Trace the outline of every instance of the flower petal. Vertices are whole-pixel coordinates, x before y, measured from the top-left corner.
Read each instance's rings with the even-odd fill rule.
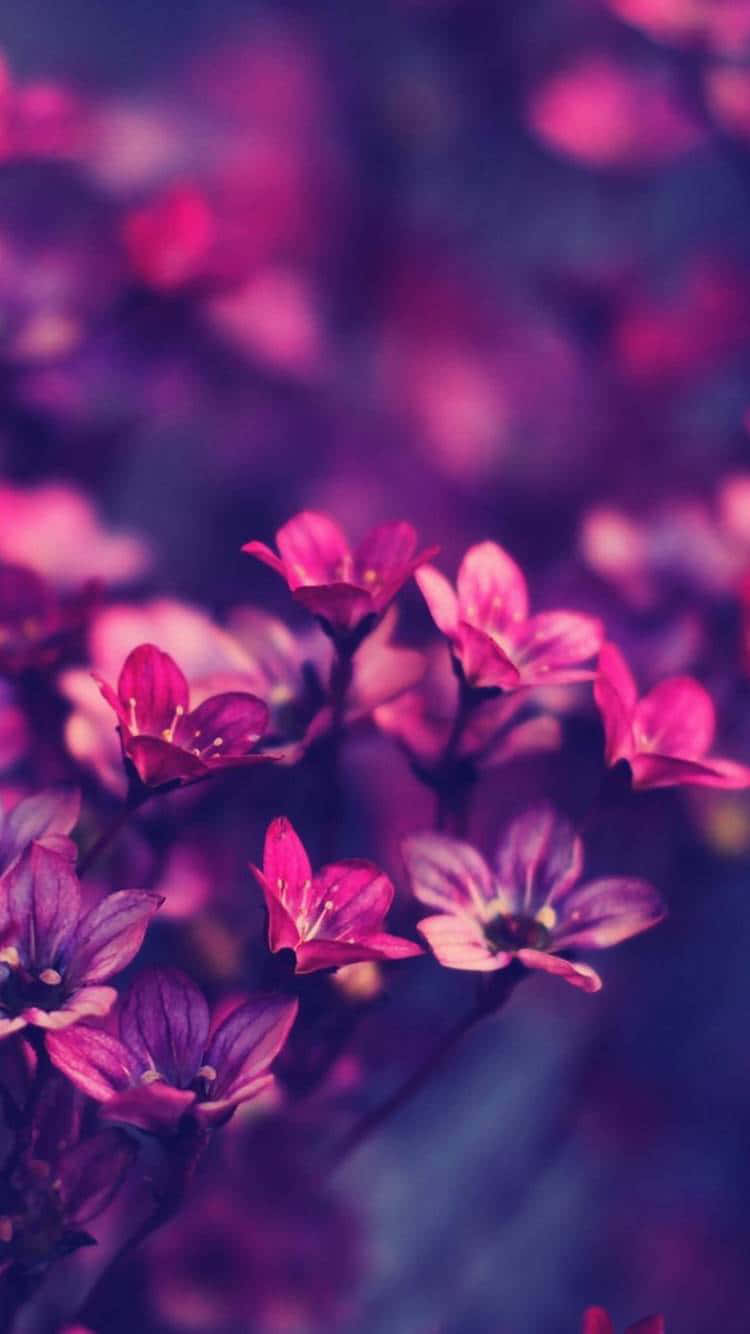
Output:
[[[602,1307],[591,1307],[584,1311],[581,1334],[615,1334],[612,1322],[607,1312]]]
[[[87,913],[80,923],[73,939],[66,976],[69,982],[100,982],[120,971],[134,958],[140,947],[150,920],[163,901],[161,896],[146,891],[128,890],[116,892],[108,896]]]
[[[6,818],[2,838],[3,856],[7,856],[11,847],[14,855],[20,852],[33,841],[45,841],[51,836],[68,835],[80,817],[80,790],[72,788],[59,790],[49,789],[20,800]]]
[[[326,914],[320,929],[320,937],[330,940],[346,940],[350,943],[357,941],[379,929],[394,897],[394,888],[388,877],[371,862],[352,859],[331,864],[323,868],[314,879],[310,899],[306,910],[307,928],[312,927],[321,913]]]
[[[601,621],[591,617],[567,611],[552,611],[541,613],[529,619],[514,640],[513,659],[519,669],[523,682],[528,685],[565,684],[593,677],[594,671],[584,671],[578,665],[594,657],[602,646],[603,628]]]
[[[309,612],[327,622],[335,628],[346,631],[355,627],[364,617],[374,614],[376,608],[370,594],[358,587],[348,583],[333,582],[325,585],[303,585],[294,590],[294,599]]]
[[[128,712],[128,724],[132,732],[158,736],[172,725],[178,710],[188,710],[189,690],[185,676],[171,657],[152,644],[144,643],[132,650],[125,661],[118,682],[118,694],[121,704]]]
[[[583,847],[570,822],[548,805],[543,804],[529,809],[514,820],[501,837],[496,856],[496,870],[501,891],[508,896],[511,910],[533,915],[546,903],[557,903],[579,878],[583,864]]]
[[[77,1144],[62,1156],[59,1174],[59,1188],[67,1218],[84,1225],[101,1213],[114,1198],[133,1162],[137,1151],[135,1146],[117,1132],[107,1129]]]
[[[486,914],[486,904],[495,897],[496,889],[491,871],[481,854],[469,844],[445,834],[436,833],[408,836],[402,843],[402,852],[415,896],[421,903],[450,912],[463,911],[483,918]]]
[[[0,882],[0,900],[2,920],[15,926],[15,942],[25,962],[41,968],[55,966],[67,950],[77,923],[80,910],[80,888],[68,859],[38,843],[33,843]]]
[[[432,548],[417,555],[417,535],[411,523],[401,521],[380,524],[370,532],[357,549],[354,559],[357,580],[367,587],[376,609],[383,610],[418,566],[437,554],[438,548]]]
[[[643,880],[627,877],[610,877],[591,881],[570,891],[558,905],[560,920],[553,934],[555,950],[572,947],[589,948],[601,948],[614,945],[655,925],[666,916],[666,907],[655,888]]]
[[[174,734],[175,743],[190,751],[199,749],[204,760],[215,758],[246,755],[258,741],[265,731],[268,723],[268,709],[262,701],[250,693],[232,691],[211,696],[203,701],[195,710],[181,718]]]
[[[211,1091],[217,1099],[233,1098],[235,1102],[244,1100],[243,1093],[261,1077],[267,1074],[270,1066],[284,1045],[298,1012],[298,1001],[294,998],[270,995],[260,995],[250,999],[232,1011],[214,1032],[206,1054],[206,1064],[216,1070],[217,1076]]]
[[[523,948],[517,952],[518,959],[528,968],[542,970],[560,977],[572,985],[589,993],[600,991],[603,984],[598,974],[586,964],[569,961],[549,952]]]
[[[750,787],[750,768],[722,757],[707,756],[701,762],[660,754],[644,753],[635,755],[630,761],[634,787],[638,789],[656,788],[679,785],[688,785],[733,790]]]
[[[427,564],[415,572],[415,579],[428,607],[434,621],[440,631],[450,638],[454,638],[458,632],[459,614],[457,594],[447,578],[434,566]]]
[[[132,983],[124,999],[120,1013],[120,1032],[123,1040],[133,1056],[138,1075],[154,1070],[169,1084],[179,1088],[188,1087],[201,1065],[209,1033],[209,1009],[203,994],[188,976],[174,968],[152,967],[141,972]]]
[[[622,758],[629,759],[634,750],[631,729],[638,698],[635,681],[620,650],[613,643],[604,643],[599,654],[597,673],[594,685],[594,697],[604,725],[606,762],[611,766]]]
[[[522,679],[518,668],[501,646],[492,639],[489,634],[461,620],[458,627],[457,651],[467,682],[478,687],[511,690],[526,683]]]
[[[168,1084],[157,1081],[147,1085],[137,1085],[116,1094],[101,1106],[101,1114],[105,1119],[132,1126],[154,1134],[173,1131],[182,1118],[195,1104],[197,1095],[194,1091],[177,1089]]]
[[[208,765],[201,758],[191,754],[183,748],[158,738],[141,735],[127,738],[124,747],[126,755],[130,759],[144,784],[151,787],[159,787],[168,783],[193,781],[204,776],[209,772]]]
[[[49,1011],[36,1007],[29,1007],[23,1013],[24,1019],[29,1023],[48,1030],[62,1030],[78,1023],[85,1018],[102,1017],[110,1012],[117,999],[117,992],[113,987],[91,986],[83,986],[67,997],[61,1008]]]
[[[689,677],[674,677],[662,681],[640,700],[635,710],[633,725],[634,742],[638,750],[648,750],[671,756],[699,761],[707,752],[714,738],[716,722],[714,705],[710,695],[700,683]]]
[[[245,553],[255,557],[286,579],[286,568],[282,559],[265,544],[256,540],[243,544],[241,550]]]
[[[410,940],[382,932],[377,932],[352,941],[332,940],[323,937],[301,942],[296,949],[296,973],[301,975],[327,968],[338,968],[353,963],[367,961],[378,962],[417,956],[424,952],[421,946]]]
[[[303,585],[324,585],[351,581],[353,562],[347,539],[339,525],[327,515],[311,511],[302,511],[287,522],[276,534],[276,541],[290,589],[295,590]]]
[[[463,914],[446,913],[429,917],[419,922],[417,928],[425,938],[434,955],[443,966],[460,970],[494,971],[507,966],[512,960],[512,954],[507,952],[496,952],[492,950],[478,922]]]
[[[307,910],[312,892],[312,870],[305,848],[287,817],[280,817],[271,822],[266,832],[264,844],[263,877],[262,886],[272,913],[272,904],[269,895],[279,900],[288,915],[294,920]]]
[[[49,1033],[46,1040],[47,1051],[53,1064],[82,1092],[100,1102],[106,1101],[116,1093],[128,1087],[134,1077],[133,1063],[127,1048],[117,1037],[82,1023],[66,1030]]]
[[[509,628],[526,620],[528,613],[528,597],[526,580],[519,566],[503,548],[491,541],[485,541],[469,549],[461,562],[457,580],[458,599],[461,618],[476,628],[489,633],[502,633]]]

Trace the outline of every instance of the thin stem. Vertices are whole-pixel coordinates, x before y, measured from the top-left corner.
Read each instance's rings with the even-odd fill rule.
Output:
[[[459,696],[453,724],[434,775],[437,794],[436,824],[441,831],[450,830],[459,835],[465,835],[468,823],[470,797],[474,776],[470,765],[461,765],[459,752],[464,731],[474,711],[484,696],[468,684],[461,673],[458,678],[459,684]]]
[[[78,875],[82,876],[88,872],[92,866],[114,841],[127,823],[131,815],[147,800],[147,795],[141,795],[136,799],[128,798],[123,805],[81,858],[78,867]]]
[[[422,1089],[460,1043],[464,1036],[482,1019],[498,1011],[509,998],[525,971],[522,966],[514,962],[505,969],[492,975],[491,979],[482,979],[475,1004],[443,1038],[410,1077],[387,1099],[364,1116],[345,1137],[339,1148],[336,1165],[340,1165]]]
[[[343,804],[343,794],[340,771],[340,750],[345,728],[345,714],[348,694],[352,681],[355,646],[343,640],[335,645],[336,654],[331,671],[329,686],[329,698],[331,709],[331,724],[322,753],[325,769],[326,800],[324,818],[322,824],[322,859],[327,862],[334,856],[337,830],[341,819]]]

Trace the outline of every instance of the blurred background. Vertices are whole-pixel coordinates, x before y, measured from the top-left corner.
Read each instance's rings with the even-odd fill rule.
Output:
[[[298,626],[283,583],[239,551],[303,507],[328,510],[357,538],[379,519],[410,518],[451,576],[466,545],[489,536],[507,546],[528,573],[535,607],[570,605],[602,616],[646,687],[671,671],[697,674],[718,701],[722,751],[750,763],[748,664],[750,275],[750,5],[743,0],[326,0],[312,2],[15,0],[0,15],[0,457],[9,514],[19,488],[61,482],[92,498],[110,525],[137,534],[152,563],[134,558],[130,596],[180,598],[222,619],[239,604],[257,602]],[[747,1334],[749,1221],[750,801],[743,795],[666,791],[633,797],[591,833],[592,867],[651,876],[671,903],[668,923],[603,959],[604,993],[591,998],[542,976],[525,982],[503,1014],[477,1031],[417,1100],[330,1179],[319,1179],[315,1144],[402,1079],[471,999],[467,981],[427,960],[389,971],[327,1087],[282,1124],[234,1122],[201,1178],[188,1211],[138,1258],[108,1330],[221,1334],[576,1334],[584,1305],[606,1304],[618,1325],[663,1310],[671,1334]],[[274,783],[251,785],[150,822],[150,838],[167,858],[171,840],[193,838],[194,861],[171,870],[181,944],[164,926],[160,954],[186,963],[207,987],[237,984],[249,965],[232,947],[238,915],[257,934],[263,918],[244,869],[282,798]],[[601,777],[601,732],[585,690],[565,694],[563,749],[492,770],[480,788],[471,832],[487,853],[508,815],[542,795],[582,819]],[[392,738],[363,728],[346,751],[348,808],[339,854],[378,856],[399,882],[398,836],[432,821],[432,805]],[[44,506],[26,524],[23,552],[0,532],[0,554],[53,578],[61,547]],[[421,645],[431,625],[414,587],[402,597],[401,639]],[[314,839],[314,818],[298,794],[298,819]],[[117,855],[151,866],[137,840]],[[64,1278],[47,1305],[63,1309]],[[401,925],[414,919],[404,891]]]

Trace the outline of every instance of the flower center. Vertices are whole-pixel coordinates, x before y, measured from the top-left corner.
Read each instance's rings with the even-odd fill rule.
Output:
[[[551,934],[548,928],[536,918],[520,915],[498,914],[483,926],[485,937],[497,952],[508,950],[513,951],[524,948],[543,950],[550,944]]]
[[[54,1011],[60,1008],[64,999],[64,986],[61,974],[54,968],[46,968],[36,972],[29,971],[20,965],[14,967],[2,962],[0,966],[0,1009],[10,1017],[15,1017],[32,1007],[48,1012]]]

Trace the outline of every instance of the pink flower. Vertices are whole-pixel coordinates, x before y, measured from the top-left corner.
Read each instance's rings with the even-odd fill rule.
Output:
[[[67,858],[39,843],[33,843],[0,881],[0,1039],[29,1025],[48,1030],[64,1029],[86,1017],[107,1014],[116,998],[116,990],[100,984],[125,967],[138,952],[149,922],[162,901],[156,894],[135,890],[112,893],[82,915],[80,886]]]
[[[726,758],[709,754],[716,728],[715,710],[711,697],[701,684],[689,676],[670,677],[660,682],[644,696],[639,699],[635,682],[622,654],[614,644],[606,643],[601,650],[594,692],[605,730],[605,757],[609,767],[624,759],[629,763],[634,788],[651,788],[686,784],[724,788],[742,788],[750,786],[750,768]]]
[[[226,1122],[239,1104],[255,1099],[275,1083],[269,1068],[285,1042],[297,1014],[298,1000],[284,996],[256,995],[234,1006],[223,1019],[212,1018],[203,995],[190,978],[173,968],[150,968],[138,975],[125,997],[119,1016],[119,1037],[87,1026],[51,1038],[48,1051],[54,1064],[85,1094],[102,1103],[106,1117],[147,1130],[171,1130],[187,1112],[209,1127]]]
[[[602,643],[603,629],[599,620],[569,611],[551,611],[529,616],[527,585],[523,573],[513,560],[497,543],[486,541],[468,550],[459,567],[456,592],[440,571],[427,564],[415,576],[437,626],[446,636],[469,685],[510,690],[526,686],[564,684],[589,679],[595,674],[578,666],[595,655]]]
[[[363,860],[347,860],[325,866],[314,876],[306,851],[289,821],[282,816],[269,825],[265,839],[263,869],[251,867],[263,891],[269,916],[269,947],[274,952],[287,948],[296,954],[296,973],[304,973],[361,961],[411,957],[422,952],[417,943],[383,932],[383,922],[395,895],[392,883],[374,864]]]
[[[261,542],[251,540],[242,549],[267,564],[285,579],[295,599],[320,619],[336,636],[366,632],[366,622],[381,615],[403,585],[419,566],[436,554],[437,547],[417,553],[417,536],[412,526],[405,522],[384,523],[375,527],[353,552],[339,525],[327,515],[304,510],[283,525],[276,534],[278,554]]]
[[[173,186],[161,196],[129,214],[124,223],[123,238],[132,268],[138,277],[148,285],[161,290],[169,291],[206,276],[208,258],[215,241],[215,225],[213,215],[203,194],[188,184]]]
[[[210,696],[190,712],[188,683],[183,673],[171,657],[151,644],[142,644],[131,652],[123,665],[116,692],[103,681],[99,682],[102,693],[117,715],[124,757],[131,762],[143,784],[154,788],[165,784],[194,782],[217,770],[242,764],[257,762],[267,757],[251,753],[266,728],[269,713],[264,703],[251,693],[233,691]]]
[[[441,912],[417,924],[438,960],[446,967],[483,971],[499,970],[517,959],[526,966],[557,974],[573,985],[590,992],[599,990],[603,982],[591,967],[560,957],[561,951],[612,946],[656,924],[666,914],[663,903],[652,885],[632,877],[612,877],[579,883],[583,866],[583,846],[569,822],[547,806],[538,806],[515,818],[501,838],[493,868],[473,846],[443,834],[429,833],[409,837],[404,844],[404,856],[416,898]]]
[[[614,1326],[608,1313],[602,1307],[591,1307],[584,1312],[581,1330],[581,1334],[614,1334]],[[665,1334],[665,1322],[663,1316],[651,1316],[639,1321],[628,1327],[624,1334]]]

